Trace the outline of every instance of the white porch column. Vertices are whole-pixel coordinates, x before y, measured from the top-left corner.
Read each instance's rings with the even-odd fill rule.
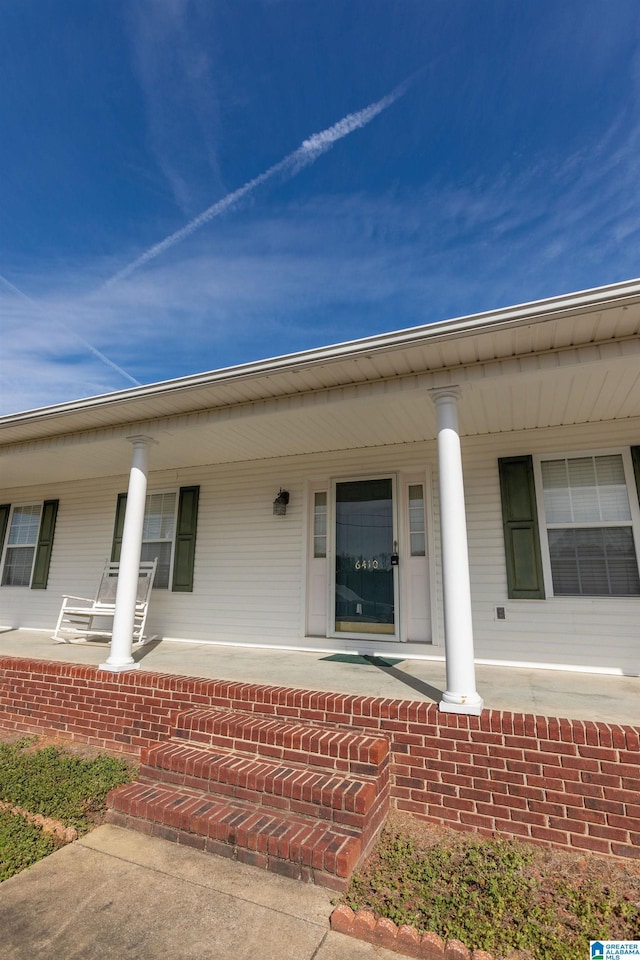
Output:
[[[149,448],[155,441],[145,436],[128,437],[133,445],[133,451],[126,505],[114,615],[110,655],[106,662],[100,665],[100,669],[115,672],[140,668],[132,656],[133,633],[140,563],[147,484]]]
[[[458,427],[457,407],[460,391],[457,386],[430,391],[436,407],[437,427],[443,587],[446,671],[446,690],[439,705],[440,711],[479,715],[484,703],[476,690],[474,658],[469,566],[461,448]]]

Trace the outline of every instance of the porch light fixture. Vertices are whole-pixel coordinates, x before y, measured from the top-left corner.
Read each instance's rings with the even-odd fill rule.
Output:
[[[280,487],[279,493],[273,502],[273,514],[276,515],[282,516],[286,514],[286,510],[290,497],[289,492]]]

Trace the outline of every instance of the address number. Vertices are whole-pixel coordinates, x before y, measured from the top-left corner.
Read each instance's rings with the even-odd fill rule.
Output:
[[[357,560],[355,563],[355,569],[357,570],[366,569],[370,570],[374,569],[378,569],[379,565],[378,560],[374,559],[373,560]]]

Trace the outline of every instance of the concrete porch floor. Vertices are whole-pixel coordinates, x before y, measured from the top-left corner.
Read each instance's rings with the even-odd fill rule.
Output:
[[[401,660],[401,652],[395,658],[348,658],[344,655],[216,645],[207,643],[155,640],[135,649],[133,655],[142,670],[178,675],[239,681],[387,698],[438,702],[445,687],[445,666],[442,660]],[[477,687],[487,709],[640,726],[640,678],[580,673],[546,669],[531,669],[477,664],[476,670]],[[51,641],[49,632],[22,629],[0,631],[0,655],[98,665],[107,659],[110,650],[107,641],[61,644]]]

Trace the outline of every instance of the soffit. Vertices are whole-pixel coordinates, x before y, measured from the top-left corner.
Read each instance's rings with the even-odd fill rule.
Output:
[[[461,383],[460,432],[465,436],[640,416],[640,284],[629,294],[604,303],[553,305],[555,313],[540,315],[538,305],[440,324],[342,346],[121,393],[0,421],[0,482],[4,488],[34,484],[42,476],[50,482],[129,473],[131,451],[126,436],[146,432],[159,440],[152,453],[153,470],[407,443],[431,439],[435,434],[435,412],[425,393],[430,387]]]

